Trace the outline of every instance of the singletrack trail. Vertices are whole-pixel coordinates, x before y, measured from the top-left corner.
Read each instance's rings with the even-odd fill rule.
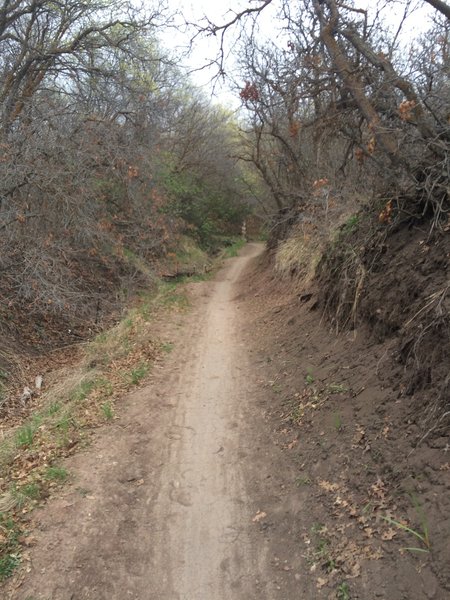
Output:
[[[246,377],[235,324],[235,308],[232,301],[234,285],[251,255],[235,260],[215,289],[206,308],[203,325],[192,343],[192,354],[181,371],[178,384],[174,390],[178,400],[169,432],[168,459],[163,471],[161,486],[152,512],[160,526],[155,540],[158,551],[153,553],[154,571],[157,575],[153,582],[157,590],[155,598],[228,600],[254,597],[254,584],[262,557],[251,544],[248,532],[251,522],[240,458],[240,433],[239,424],[243,419],[241,404],[245,401]]]
[[[251,386],[245,348],[240,338],[236,286],[251,259],[261,253],[262,245],[248,244],[241,256],[228,261],[214,281],[193,284],[194,308],[189,314],[178,317],[179,323],[167,324],[176,346],[148,385],[124,400],[121,418],[113,425],[99,431],[92,446],[69,460],[68,468],[76,480],[60,497],[54,499],[40,512],[38,542],[32,552],[30,573],[9,597],[24,599],[69,600],[94,599],[123,600],[130,598],[145,600],[260,600],[275,598],[265,577],[268,550],[253,518],[260,508],[248,498],[249,483],[252,479],[252,441],[246,400]]]

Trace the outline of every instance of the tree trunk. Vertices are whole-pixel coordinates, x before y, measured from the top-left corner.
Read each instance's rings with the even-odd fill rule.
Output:
[[[443,14],[449,19],[450,19],[450,6],[446,4],[446,3],[440,0],[424,0],[431,5],[437,10]]]
[[[363,91],[363,87],[359,79],[353,74],[353,70],[351,65],[348,61],[334,36],[338,22],[339,16],[335,0],[327,0],[326,4],[330,9],[331,13],[329,21],[325,23],[322,5],[316,0],[314,0],[314,4],[315,10],[321,24],[320,36],[329,53],[335,67],[344,84],[352,96],[379,144],[388,155],[393,164],[399,164],[398,147],[397,141],[392,133],[385,130],[380,123],[380,116],[372,104]]]

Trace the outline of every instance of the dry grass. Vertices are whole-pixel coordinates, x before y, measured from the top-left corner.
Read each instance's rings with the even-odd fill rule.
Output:
[[[316,267],[320,259],[321,247],[319,248],[316,241],[314,241],[307,235],[297,232],[294,236],[280,243],[277,249],[275,257],[275,270],[282,276],[295,276],[299,279],[309,282],[314,278]]]
[[[17,480],[17,471],[27,469],[26,462],[30,462],[30,468],[36,468],[40,456],[51,456],[51,460],[65,455],[82,441],[88,429],[105,421],[104,411],[101,407],[106,401],[112,405],[129,389],[141,382],[161,352],[161,343],[155,338],[154,319],[175,310],[184,310],[188,304],[185,295],[176,288],[176,284],[162,284],[156,294],[142,297],[136,307],[130,310],[122,320],[110,330],[100,334],[91,342],[84,344],[77,363],[53,372],[47,382],[47,388],[41,395],[33,411],[23,423],[3,430],[0,441],[0,492],[7,492],[12,479]],[[36,461],[28,461],[30,454],[38,457]]]

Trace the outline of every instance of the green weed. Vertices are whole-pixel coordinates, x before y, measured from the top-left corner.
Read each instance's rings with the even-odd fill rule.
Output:
[[[336,430],[336,431],[341,432],[343,431],[343,428],[342,419],[340,415],[341,414],[335,413],[334,418],[334,426]]]
[[[20,565],[20,555],[17,553],[10,553],[0,559],[0,581],[3,581],[11,576],[16,568]]]
[[[89,379],[91,380],[86,380],[77,385],[72,391],[70,395],[70,401],[80,402],[88,397],[91,392],[96,386],[96,379]]]
[[[374,506],[373,502],[370,501],[366,504],[365,504],[361,511],[363,515],[368,514],[372,514],[374,510]]]
[[[60,410],[61,406],[61,404],[57,401],[52,403],[47,407],[46,414],[49,416],[51,416],[55,414]]]
[[[303,407],[299,405],[295,406],[294,406],[290,413],[289,417],[291,421],[295,424],[299,425],[301,422],[304,416],[305,411]]]
[[[16,436],[16,443],[18,447],[30,447],[33,443],[36,430],[37,429],[30,424],[28,424],[23,426],[17,431]]]
[[[68,478],[68,471],[63,467],[53,466],[49,466],[46,470],[44,475],[47,480],[63,482]]]
[[[316,548],[316,553],[317,557],[322,558],[323,558],[327,555],[328,551],[328,541],[325,539],[321,538],[318,542]]]
[[[130,380],[133,385],[138,385],[139,383],[145,376],[148,372],[149,368],[147,364],[143,363],[141,363],[141,365],[132,370],[130,376]]]
[[[108,337],[108,336],[107,332],[102,332],[96,336],[93,342],[95,344],[103,344],[107,341]]]
[[[311,480],[309,476],[305,475],[306,476],[301,476],[296,479],[295,482],[295,483],[298,487],[306,485],[311,485]]]
[[[107,379],[101,378],[96,380],[96,388],[101,390],[103,396],[111,396],[113,393],[113,389],[112,382]]]
[[[351,233],[357,229],[359,222],[359,215],[355,214],[349,217],[342,227],[342,232],[347,234]]]
[[[316,548],[315,555],[316,559],[320,560],[323,566],[328,573],[330,573],[336,569],[336,564],[335,560],[331,557],[329,547],[329,541],[324,538],[319,538]],[[318,532],[320,535],[321,531]]]
[[[15,485],[12,486],[10,490],[11,495],[14,497],[16,507],[20,510],[30,501],[37,501],[41,496],[41,488],[38,483],[33,482],[22,486],[20,488]]]
[[[30,499],[33,500],[37,500],[40,498],[41,494],[41,488],[39,484],[35,482],[24,485],[20,489],[20,493],[24,495],[25,497]]]
[[[5,382],[7,381],[8,377],[8,376],[7,372],[1,369],[0,370],[0,401],[4,398],[5,394],[6,387]]]
[[[66,415],[60,419],[55,425],[56,428],[65,434],[74,426],[75,422],[73,418],[69,415]]]
[[[130,316],[123,321],[124,328],[125,327],[129,329],[133,326],[133,320]]]
[[[312,524],[311,528],[311,532],[312,534],[316,534],[321,533],[324,529],[325,526],[321,523],[316,522]]]
[[[241,238],[239,238],[230,246],[225,249],[224,253],[226,258],[236,257],[237,256],[239,251],[246,243],[245,239]]]
[[[162,344],[161,345],[161,350],[167,353],[169,353],[173,350],[174,346],[175,345],[171,342],[167,342]]]
[[[19,539],[21,532],[17,526],[11,518],[7,518],[2,514],[0,512],[0,532],[2,536],[0,544],[0,582],[11,576],[20,563],[19,544]]]
[[[204,273],[198,273],[193,275],[189,277],[189,281],[192,282],[198,282],[209,281],[214,275],[216,273],[212,270]]]
[[[336,592],[336,596],[337,600],[350,600],[350,590],[348,585],[347,582],[343,582],[338,585]]]
[[[327,572],[330,573],[336,570],[337,566],[335,560],[330,557],[328,557],[324,565]]]
[[[77,427],[77,423],[75,419],[71,414],[67,414],[58,421],[54,426],[55,431],[59,432],[58,440],[58,444],[61,448],[65,447],[69,445],[71,441],[69,436],[69,432]]]
[[[305,375],[305,380],[308,385],[312,385],[313,384],[315,380],[311,370],[308,370],[306,376]]]
[[[112,420],[114,417],[114,413],[110,403],[106,402],[100,406],[105,419],[108,420]]]
[[[176,306],[181,309],[185,309],[189,307],[189,301],[186,294],[177,291],[178,283],[176,282],[171,282],[160,285],[160,291],[159,302],[164,306]]]
[[[428,528],[426,522],[421,522],[421,530],[415,530],[401,522],[386,516],[382,516],[383,519],[390,524],[394,525],[400,529],[409,533],[416,537],[426,547],[406,547],[401,549],[413,552],[426,553],[430,552],[431,545]]]

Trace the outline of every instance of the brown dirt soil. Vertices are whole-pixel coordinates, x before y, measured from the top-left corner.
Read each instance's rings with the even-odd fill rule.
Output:
[[[447,438],[432,438],[414,450],[418,426],[406,420],[412,399],[395,393],[383,376],[386,347],[361,331],[337,338],[321,319],[313,292],[300,292],[275,278],[268,257],[253,258],[262,247],[250,243],[238,259],[231,259],[215,280],[187,285],[194,309],[164,324],[160,333],[175,346],[144,388],[124,398],[120,417],[110,426],[98,430],[93,446],[65,461],[73,480],[61,494],[33,513],[34,541],[21,571],[0,590],[2,597],[12,600],[122,600],[129,598],[144,600],[259,600],[336,599],[443,600],[449,596],[450,467]],[[386,518],[405,523],[418,532],[430,531],[424,542]]]
[[[302,290],[274,276],[270,260],[267,255],[247,278],[241,298],[243,312],[251,317],[243,328],[244,338],[253,349],[253,361],[260,364],[259,403],[273,432],[275,443],[284,452],[284,459],[274,470],[283,490],[280,506],[283,516],[273,523],[274,540],[284,536],[286,541],[282,550],[275,550],[281,563],[296,564],[295,570],[316,587],[315,592],[299,590],[298,597],[287,594],[283,598],[328,598],[417,600],[427,598],[442,600],[450,596],[450,492],[450,465],[448,437],[431,436],[417,447],[422,434],[414,419],[416,401],[413,395],[406,395],[392,386],[392,340],[379,341],[364,327],[338,336],[321,314],[317,295],[312,289]],[[422,535],[425,541],[405,530],[400,523]]]
[[[318,268],[320,292],[318,296],[321,307],[339,331],[357,328],[362,324],[379,343],[385,342],[388,359],[383,365],[383,370],[393,388],[401,395],[413,396],[415,401],[412,406],[413,418],[427,434],[448,430],[450,403],[450,261],[450,225],[445,226],[443,231],[430,232],[430,223],[413,220],[400,212],[394,222],[387,227],[379,223],[368,206],[358,214],[359,222],[357,227],[342,227],[335,241],[329,245]]]

